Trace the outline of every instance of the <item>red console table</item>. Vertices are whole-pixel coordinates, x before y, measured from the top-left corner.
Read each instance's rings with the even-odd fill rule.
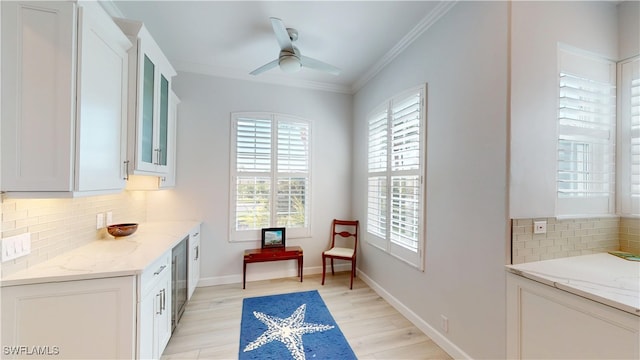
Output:
[[[290,246],[283,248],[271,248],[249,249],[244,251],[243,272],[243,289],[245,289],[246,279],[246,269],[248,263],[266,262],[270,261],[289,260],[297,260],[298,264],[298,274],[302,283],[303,279],[303,249],[299,246]]]

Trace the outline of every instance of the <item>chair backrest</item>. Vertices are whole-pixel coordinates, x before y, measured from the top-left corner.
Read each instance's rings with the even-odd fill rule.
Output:
[[[358,220],[342,220],[334,219],[332,222],[332,239],[331,246],[332,248],[336,246],[336,238],[339,237],[345,239],[351,237],[354,239],[353,246],[354,251],[357,251],[358,238],[359,222]]]

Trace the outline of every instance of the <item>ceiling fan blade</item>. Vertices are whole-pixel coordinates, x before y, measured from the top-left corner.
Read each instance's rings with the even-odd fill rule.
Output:
[[[279,18],[271,17],[271,21],[274,33],[275,33],[278,42],[280,46],[281,50],[289,50],[293,49],[293,45],[283,21]]]
[[[335,75],[340,75],[340,69],[336,67],[318,60],[304,56],[300,56],[301,63],[303,68],[305,67],[325,72]]]
[[[276,59],[250,72],[251,75],[257,75],[262,73],[273,68],[278,66],[279,61],[280,60]]]

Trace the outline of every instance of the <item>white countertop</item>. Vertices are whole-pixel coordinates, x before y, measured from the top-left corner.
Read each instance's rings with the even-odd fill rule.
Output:
[[[575,294],[619,309],[635,315],[640,316],[640,262],[625,260],[607,253],[595,254],[533,262],[507,266],[507,270],[513,273]]]
[[[107,234],[108,238],[95,241],[24,270],[2,277],[1,287],[62,281],[81,280],[110,277],[136,275],[140,274],[157,259],[188,235],[190,231],[201,223],[194,221],[141,223],[135,233],[129,236],[116,239]]]

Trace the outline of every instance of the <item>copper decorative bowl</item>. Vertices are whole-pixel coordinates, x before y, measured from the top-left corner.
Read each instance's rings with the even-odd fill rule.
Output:
[[[138,225],[137,223],[124,223],[122,224],[115,224],[107,226],[107,232],[111,235],[115,237],[121,237],[128,236],[136,232]]]

